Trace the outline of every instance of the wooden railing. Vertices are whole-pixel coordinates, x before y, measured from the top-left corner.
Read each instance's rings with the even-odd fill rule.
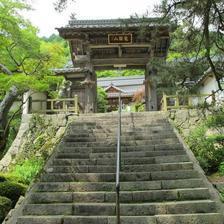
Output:
[[[166,95],[164,92],[161,102],[161,108],[163,111],[167,111],[173,109],[177,109],[192,108],[197,107],[201,105],[208,104],[214,104],[215,102],[215,95],[214,93],[210,94],[206,94],[190,95]]]
[[[64,113],[68,112],[70,113],[79,114],[78,96],[76,95],[75,94],[74,98],[56,99],[38,100],[31,100],[30,105],[31,105],[30,112],[31,113]]]

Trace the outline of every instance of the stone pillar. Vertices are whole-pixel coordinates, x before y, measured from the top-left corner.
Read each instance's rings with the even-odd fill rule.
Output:
[[[154,70],[153,70],[149,64],[146,66],[145,75],[145,107],[146,111],[157,111],[158,109],[157,102],[157,98],[156,83],[154,79],[153,81],[153,78],[156,74]]]

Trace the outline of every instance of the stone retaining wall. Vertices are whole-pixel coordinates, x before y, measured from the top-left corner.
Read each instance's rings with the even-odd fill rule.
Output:
[[[31,122],[32,118],[33,115],[28,114],[22,116],[21,126],[20,127],[16,138],[6,154],[2,159],[0,162],[0,171],[7,171],[10,165],[11,164],[15,162],[18,155],[23,151],[28,140],[27,137],[29,133],[30,126],[32,126]],[[56,134],[54,138],[55,139],[52,139],[53,142],[57,142],[57,138],[58,139],[64,134],[68,120],[67,116],[64,114],[60,114],[56,115],[37,115],[44,119],[44,120],[48,125],[48,123],[53,126],[56,130]]]

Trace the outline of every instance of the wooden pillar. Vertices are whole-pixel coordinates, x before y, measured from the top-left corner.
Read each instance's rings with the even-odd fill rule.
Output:
[[[153,79],[153,75],[154,76],[156,75],[152,68],[151,68],[150,64],[147,64],[145,72],[145,95],[146,107],[146,111],[157,111],[158,109],[157,102],[157,98],[156,83]]]
[[[83,83],[85,87],[85,107],[84,112],[87,113],[92,113],[96,112],[96,106],[97,108],[96,101],[96,95],[97,97],[96,88],[96,76],[95,72],[91,69],[89,69],[89,70],[85,75],[85,79]]]

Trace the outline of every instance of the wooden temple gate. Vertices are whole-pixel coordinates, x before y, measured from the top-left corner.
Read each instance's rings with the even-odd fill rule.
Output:
[[[81,110],[86,113],[96,112],[96,92],[97,82],[96,71],[99,70],[108,70],[121,68],[126,69],[145,69],[145,92],[146,110],[157,110],[157,100],[156,85],[153,81],[153,76],[156,75],[152,68],[151,61],[154,58],[166,58],[169,45],[169,25],[159,25],[157,18],[149,18],[147,19],[130,19],[94,20],[71,20],[68,26],[58,29],[60,36],[69,42],[71,54],[72,62],[73,65],[69,68],[56,70],[56,74],[63,75],[72,82],[71,93],[71,97],[78,94]]]

